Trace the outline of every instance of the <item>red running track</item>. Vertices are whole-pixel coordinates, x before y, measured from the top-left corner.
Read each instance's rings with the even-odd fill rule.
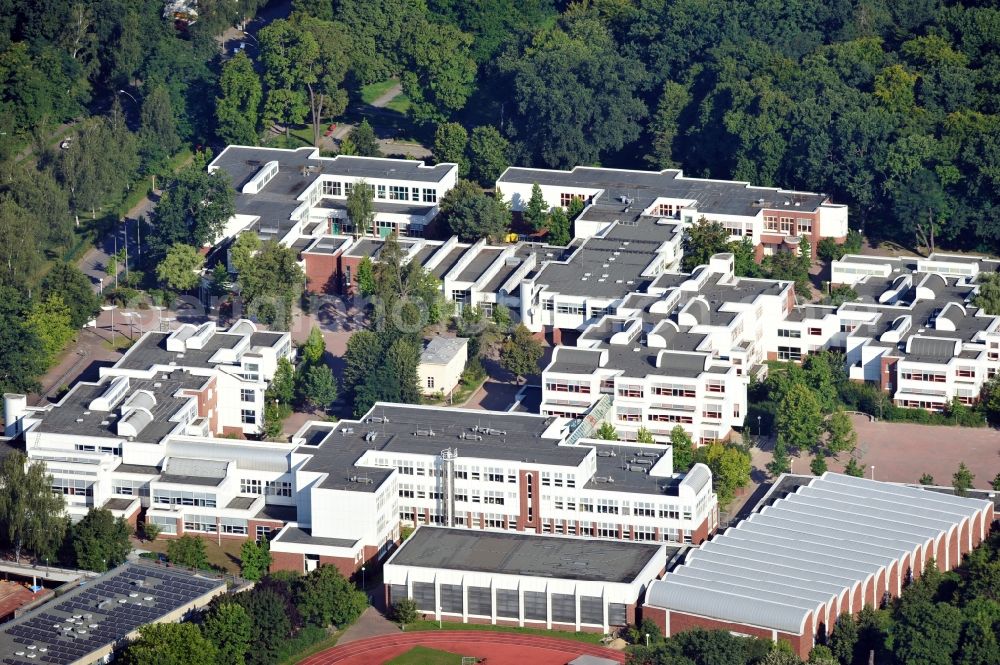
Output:
[[[541,636],[483,631],[446,631],[402,633],[360,640],[332,648],[304,659],[298,665],[379,665],[418,646],[424,646],[461,655],[488,659],[488,665],[563,665],[580,655],[594,655],[625,663],[626,655],[621,652],[582,642]]]

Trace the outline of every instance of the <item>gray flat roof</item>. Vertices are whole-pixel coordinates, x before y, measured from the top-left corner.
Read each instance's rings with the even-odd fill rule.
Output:
[[[570,171],[564,171],[510,167],[499,179],[497,183],[518,183],[602,190],[606,193],[604,199],[617,200],[622,196],[632,199],[663,197],[696,201],[695,206],[700,212],[754,216],[762,209],[815,211],[828,197],[822,194],[798,192],[751,186],[745,182],[708,180],[684,177],[680,170],[666,170],[658,172],[612,169],[578,166]],[[636,208],[643,207],[638,202],[633,204]]]
[[[602,581],[616,583],[631,583],[664,546],[655,544],[633,543],[518,533],[510,533],[427,526],[420,526],[394,555],[389,563],[393,565],[587,581]]]
[[[530,461],[543,464],[578,467],[591,451],[589,447],[559,445],[559,439],[541,437],[555,419],[534,414],[488,411],[382,403],[377,403],[362,420],[314,424],[302,434],[307,442],[294,452],[311,456],[303,470],[329,474],[321,486],[325,488],[369,492],[375,491],[394,469],[357,465],[358,460],[368,451],[375,450],[438,456],[445,447],[457,448],[460,458]],[[496,434],[483,434],[481,440],[472,439],[473,428],[492,428]]]
[[[210,593],[226,589],[224,580],[141,562],[129,562],[95,579],[81,584],[57,598],[0,627],[0,659],[7,665],[32,665],[43,662],[55,665],[96,661],[90,654],[118,643],[142,625],[158,622],[171,613],[188,606]],[[34,653],[35,658],[27,658],[26,653]]]
[[[140,390],[147,390],[155,395],[156,403],[150,410],[153,419],[138,434],[135,440],[156,443],[172,432],[180,424],[169,420],[191,397],[185,396],[173,397],[178,391],[200,389],[210,378],[202,376],[195,376],[179,371],[169,373],[169,378],[158,377],[150,380],[129,379],[129,389],[113,411],[90,411],[91,402],[105,393],[114,377],[104,377],[100,383],[77,383],[63,399],[47,411],[37,414],[41,421],[37,426],[36,431],[109,438],[126,438],[117,434],[117,424],[120,418],[121,407],[131,395]]]
[[[273,540],[276,542],[335,547],[352,548],[357,541],[350,539],[345,539],[318,537],[312,535],[311,530],[295,526],[288,526]]]

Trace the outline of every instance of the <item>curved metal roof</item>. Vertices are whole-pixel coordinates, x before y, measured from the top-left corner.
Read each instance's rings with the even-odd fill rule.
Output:
[[[646,598],[649,605],[724,621],[801,634],[811,612],[822,612],[834,598],[841,598],[925,545],[955,530],[960,523],[988,509],[989,502],[940,494],[909,487],[826,473],[739,524],[689,552],[685,563],[650,586]]]
[[[696,463],[691,468],[681,481],[681,486],[687,485],[693,489],[696,495],[700,493],[706,486],[711,484],[711,471],[707,466],[701,463]]]

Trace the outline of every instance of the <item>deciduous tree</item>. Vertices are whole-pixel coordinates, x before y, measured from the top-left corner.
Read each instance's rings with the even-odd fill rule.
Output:
[[[208,560],[204,542],[200,537],[189,535],[184,535],[180,537],[169,540],[167,547],[167,554],[170,562],[176,565],[194,568],[204,568],[208,566]]]
[[[241,546],[240,555],[241,574],[246,580],[256,581],[260,580],[268,573],[272,560],[267,539],[257,542],[248,538]]]
[[[467,130],[458,122],[444,122],[437,125],[432,152],[436,163],[454,163],[459,165],[459,177],[466,178],[469,173],[469,161],[465,154],[469,138]]]
[[[534,338],[529,330],[523,324],[519,324],[502,344],[500,355],[500,363],[503,368],[515,375],[518,381],[523,377],[539,373],[539,362],[544,354],[541,342]]]
[[[17,562],[25,551],[37,557],[52,557],[62,541],[66,524],[62,517],[64,503],[63,496],[52,492],[52,476],[48,474],[44,462],[38,461],[28,462],[26,456],[18,450],[6,456],[0,463],[0,533],[11,548]]]
[[[549,212],[549,208],[542,192],[541,188],[538,183],[533,183],[531,196],[524,208],[523,216],[526,222],[535,230],[540,230],[545,224]]]
[[[511,145],[495,127],[488,125],[476,127],[472,132],[469,147],[471,158],[471,176],[484,187],[493,187],[499,177],[510,164]]]
[[[41,351],[47,364],[52,364],[75,335],[75,330],[72,325],[72,313],[68,306],[64,304],[63,299],[60,295],[50,294],[49,296],[34,303],[28,317],[27,324],[34,332],[41,344]]]
[[[43,297],[47,298],[53,295],[58,295],[69,308],[70,316],[70,326],[75,329],[80,328],[95,317],[100,310],[100,300],[93,290],[90,279],[72,264],[60,261],[54,264],[42,284]]]
[[[367,234],[372,228],[374,220],[374,190],[363,180],[359,180],[353,187],[346,200],[346,207],[348,218],[353,226],[355,237]]]
[[[321,565],[299,580],[296,586],[296,605],[304,621],[308,624],[324,627],[331,624],[341,627],[348,625],[358,617],[368,605],[365,593],[359,590],[344,577],[334,565]]]
[[[963,461],[959,465],[958,469],[952,477],[955,494],[959,496],[966,496],[969,490],[972,489],[975,477]]]
[[[156,273],[159,280],[170,288],[180,291],[189,291],[199,284],[201,280],[201,271],[204,264],[204,258],[195,248],[188,245],[178,243],[173,245],[156,268]]]
[[[712,255],[728,251],[730,232],[723,227],[719,222],[709,221],[702,216],[698,221],[691,225],[685,230],[684,241],[684,251],[682,263],[684,271],[690,271],[701,265],[707,265]]]
[[[694,459],[694,445],[690,436],[680,425],[676,425],[671,431],[670,436],[670,440],[673,451],[673,463],[675,472],[684,473],[688,471],[693,463]]]
[[[217,661],[220,665],[245,665],[245,655],[250,647],[252,631],[251,619],[244,607],[234,602],[221,602],[214,606],[206,613],[202,627],[205,638],[215,646],[218,652]]]
[[[221,96],[216,98],[216,132],[220,140],[226,144],[257,145],[263,91],[260,78],[254,70],[252,62],[242,50],[224,64],[219,83]]]
[[[122,518],[115,518],[109,510],[100,508],[91,508],[81,521],[74,525],[72,532],[73,547],[78,567],[97,572],[104,572],[125,562],[132,549],[130,538],[132,531],[131,526]]]
[[[139,637],[123,650],[121,657],[125,665],[216,665],[218,656],[218,652],[214,644],[204,637],[198,627],[190,622],[181,623],[160,623],[145,625],[139,629]]]

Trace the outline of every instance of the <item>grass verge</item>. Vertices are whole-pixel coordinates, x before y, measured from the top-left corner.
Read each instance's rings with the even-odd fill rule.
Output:
[[[370,105],[376,100],[398,83],[393,79],[389,79],[384,81],[373,83],[362,87],[360,92],[363,103]]]
[[[501,632],[543,636],[579,641],[585,643],[600,645],[603,635],[599,633],[569,632],[542,629],[538,628],[524,628],[513,626],[508,626],[484,624],[469,624],[454,622],[444,622],[442,625],[444,630],[461,630]],[[433,631],[440,630],[436,621],[417,621],[406,625],[406,632]]]
[[[461,665],[462,660],[462,656],[448,652],[429,648],[421,646],[417,646],[407,652],[388,661],[385,665]]]
[[[289,640],[280,651],[278,661],[279,665],[294,665],[315,654],[335,646],[342,632],[329,633],[318,627],[311,626],[302,629],[297,635]]]

